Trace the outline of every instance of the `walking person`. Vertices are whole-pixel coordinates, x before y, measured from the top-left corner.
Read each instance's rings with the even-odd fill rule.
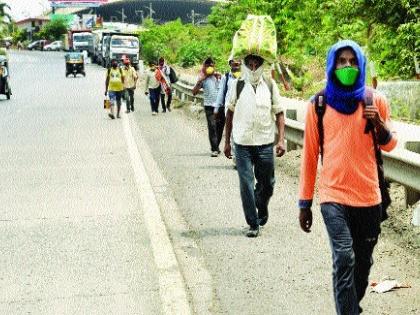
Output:
[[[216,102],[216,106],[214,108],[214,112],[217,128],[217,132],[218,142],[220,143],[221,141],[225,124],[225,117],[227,109],[226,104],[229,96],[228,94],[230,90],[233,81],[239,78],[241,73],[240,70],[241,65],[241,61],[230,58],[229,63],[230,71],[225,73],[225,74],[221,79],[219,86],[220,86]],[[232,160],[235,167],[236,167],[236,159],[234,155],[234,151],[232,147]]]
[[[299,206],[300,210],[299,218],[301,229],[309,234],[312,223],[312,213],[311,209],[319,155],[321,156],[322,167],[319,178],[319,193],[322,215],[330,241],[333,260],[333,287],[337,315],[359,315],[362,311],[360,304],[368,285],[368,278],[372,264],[372,254],[381,230],[380,225],[383,214],[380,184],[381,173],[378,166],[380,150],[390,151],[396,146],[397,140],[391,129],[390,108],[384,96],[365,86],[366,59],[359,45],[351,40],[343,40],[333,45],[328,52],[326,69],[327,79],[325,90],[317,94],[309,103],[305,123],[304,142],[300,180]]]
[[[239,177],[241,198],[246,221],[249,226],[248,237],[257,237],[259,233],[259,227],[265,225],[268,219],[268,203],[273,193],[275,181],[274,168],[274,146],[276,128],[279,134],[275,150],[278,157],[285,154],[284,135],[284,111],[281,105],[279,90],[274,81],[264,76],[264,59],[256,55],[247,55],[244,60],[241,78],[232,82],[230,95],[227,104],[225,144],[224,153],[227,158],[232,159],[232,149],[231,136],[232,134],[237,162],[237,170]]]
[[[126,57],[123,61],[124,67],[123,66],[124,84],[125,91],[126,105],[126,113],[130,113],[130,111],[134,112],[134,93],[136,88],[138,77],[137,71],[131,65],[130,59]]]
[[[155,62],[151,61],[150,63],[149,61],[149,70],[146,71],[145,94],[149,96],[151,107],[152,115],[157,115],[158,113],[159,100],[160,92],[160,83],[156,78],[157,66]]]
[[[122,69],[118,67],[118,63],[116,59],[111,59],[111,67],[107,71],[105,86],[105,95],[108,94],[111,104],[109,116],[111,119],[115,119],[114,113],[114,109],[115,103],[117,106],[117,118],[120,118],[121,102],[122,95],[124,88],[124,78],[123,74]]]
[[[172,90],[170,78],[171,68],[166,63],[163,57],[160,57],[158,63],[158,68],[160,72],[161,89],[160,98],[162,108],[162,112],[165,113],[168,109],[169,113],[171,111],[170,104],[171,106],[172,96]],[[167,100],[166,98],[167,95]]]
[[[217,124],[214,113],[214,109],[216,106],[217,97],[219,86],[220,78],[220,74],[215,72],[215,64],[212,58],[207,58],[204,62],[197,82],[192,91],[193,95],[197,94],[202,87],[203,91],[204,105],[208,127],[208,134],[210,143],[211,151],[211,157],[217,157],[220,153],[219,144],[220,146],[220,141],[218,135],[218,126],[220,129],[220,125]]]

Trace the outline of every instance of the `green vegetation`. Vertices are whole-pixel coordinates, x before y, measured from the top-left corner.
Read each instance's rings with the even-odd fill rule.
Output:
[[[7,11],[11,9],[10,8],[6,3],[0,2],[0,39],[6,38],[9,32],[9,26],[11,23],[11,18]]]
[[[146,61],[162,55],[171,63],[187,67],[198,66],[206,57],[211,56],[215,59],[219,70],[224,71],[227,67],[227,60],[231,50],[231,43],[234,34],[248,14],[270,15],[275,22],[277,33],[279,60],[288,70],[293,89],[289,91],[282,91],[285,96],[307,98],[322,87],[325,74],[325,59],[328,48],[339,39],[352,39],[364,47],[369,59],[375,66],[379,80],[410,79],[415,76],[415,67],[414,58],[420,56],[420,8],[416,0],[307,0],[303,1],[289,0],[228,0],[213,7],[206,26],[195,26],[177,21],[158,26],[150,21],[144,24],[149,30],[141,34],[141,40],[143,44],[143,57]],[[417,113],[413,120],[412,106],[400,101],[393,101],[393,116],[417,121]],[[368,70],[368,83],[371,75]]]
[[[420,53],[420,37],[419,8],[415,0],[308,0],[304,1],[286,0],[230,0],[213,7],[209,20],[210,26],[196,27],[190,24],[183,24],[179,21],[168,23],[164,25],[156,25],[148,21],[145,26],[150,30],[141,36],[144,47],[143,53],[147,59],[160,55],[166,56],[169,61],[185,66],[199,64],[206,56],[211,55],[217,60],[225,64],[230,52],[232,37],[248,14],[267,14],[272,17],[276,25],[280,58],[295,75],[294,83],[303,92],[311,82],[323,78],[323,70],[327,49],[339,39],[353,39],[366,48],[369,57],[376,65],[378,74],[382,79],[397,78],[407,79],[415,76],[414,57]]]
[[[179,20],[173,21],[162,25],[158,25],[149,20],[143,25],[149,30],[141,33],[140,37],[142,44],[142,53],[143,59],[147,62],[152,60],[156,60],[162,55],[169,63],[181,65],[183,67],[191,67],[201,63],[206,57],[211,56],[215,58],[217,63],[226,63],[224,56],[230,49],[230,42],[221,43],[215,36],[217,29],[212,25],[197,27],[190,24],[184,24]]]
[[[62,19],[58,18],[51,21],[44,25],[40,31],[36,34],[36,37],[40,39],[45,39],[53,41],[53,40],[57,40],[61,39],[62,35],[66,33],[67,31],[67,23],[65,19]]]

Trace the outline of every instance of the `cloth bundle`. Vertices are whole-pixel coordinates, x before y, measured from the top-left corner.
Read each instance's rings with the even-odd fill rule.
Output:
[[[243,21],[240,28],[236,33],[233,39],[232,57],[236,59],[242,59],[248,55],[253,54],[257,55],[265,59],[268,63],[272,63],[276,62],[277,54],[277,48],[276,31],[274,23],[270,16],[262,16],[248,15],[247,19]]]

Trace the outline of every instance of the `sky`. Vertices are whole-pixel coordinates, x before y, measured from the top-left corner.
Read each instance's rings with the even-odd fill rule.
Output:
[[[11,10],[10,14],[14,20],[18,20],[29,17],[33,17],[41,15],[45,11],[50,10],[49,1],[47,0],[2,0],[0,1],[6,3],[10,6]]]

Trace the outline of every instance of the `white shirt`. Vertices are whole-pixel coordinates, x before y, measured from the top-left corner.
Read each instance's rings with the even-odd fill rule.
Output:
[[[242,145],[263,145],[273,143],[275,138],[276,124],[276,115],[284,111],[280,101],[280,93],[276,84],[272,79],[273,91],[273,95],[271,96],[270,90],[263,78],[261,78],[255,91],[251,84],[246,81],[243,89],[238,100],[237,97],[236,88],[238,80],[233,81],[231,87],[227,104],[228,108],[234,112],[233,121],[233,128],[232,132],[234,143]]]

